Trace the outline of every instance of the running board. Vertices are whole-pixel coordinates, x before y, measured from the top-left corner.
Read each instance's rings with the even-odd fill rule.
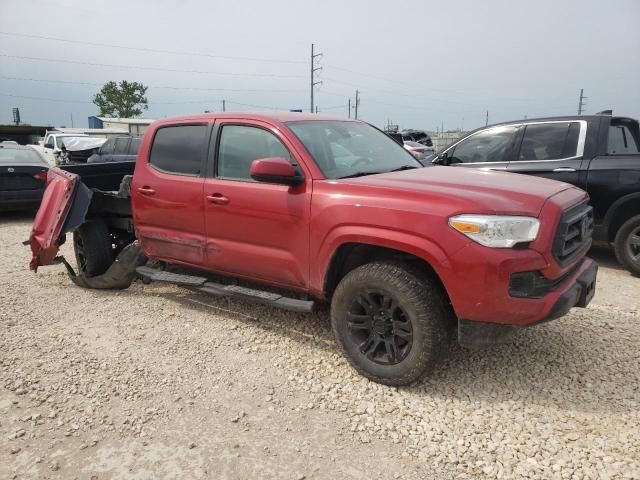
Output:
[[[231,297],[277,307],[287,310],[299,312],[312,312],[315,304],[315,302],[286,297],[279,294],[235,285],[226,285],[209,281],[204,277],[179,274],[160,270],[144,266],[136,268],[137,273],[144,278],[154,281],[158,281],[182,285],[198,291],[216,296],[225,297]]]

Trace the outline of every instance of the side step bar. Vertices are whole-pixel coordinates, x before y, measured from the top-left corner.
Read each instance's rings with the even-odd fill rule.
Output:
[[[226,285],[214,282],[210,282],[207,278],[203,277],[179,274],[160,270],[144,266],[136,267],[136,271],[140,276],[153,281],[158,281],[182,285],[201,292],[223,297],[231,297],[268,305],[292,311],[301,312],[312,312],[315,304],[315,302],[286,297],[279,294],[235,285]]]

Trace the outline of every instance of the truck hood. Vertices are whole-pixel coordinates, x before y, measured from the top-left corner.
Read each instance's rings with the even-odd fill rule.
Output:
[[[356,185],[398,190],[400,192],[409,192],[422,193],[428,198],[438,197],[450,199],[452,206],[456,205],[468,209],[472,204],[474,213],[485,213],[538,216],[546,200],[560,192],[575,187],[566,183],[520,174],[454,167],[436,166],[410,170],[372,175],[340,181],[347,181]]]

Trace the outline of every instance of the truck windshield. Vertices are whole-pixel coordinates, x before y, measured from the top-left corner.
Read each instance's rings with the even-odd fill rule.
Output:
[[[423,167],[409,152],[388,136],[368,124],[350,121],[313,121],[294,121],[286,124],[304,145],[326,177],[330,179],[345,178]]]

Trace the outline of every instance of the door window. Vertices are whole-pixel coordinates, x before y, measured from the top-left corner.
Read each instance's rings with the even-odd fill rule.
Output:
[[[141,142],[141,137],[135,137],[131,139],[128,150],[128,155],[137,155]]]
[[[448,156],[450,164],[467,163],[479,163],[500,162],[505,161],[505,155],[510,147],[517,128],[513,126],[501,126],[482,131],[458,143],[452,150],[448,152]]]
[[[49,136],[44,146],[48,148],[53,148],[54,146],[54,138],[53,136]]]
[[[576,122],[564,122],[560,123],[532,124],[526,126],[519,154],[517,160],[522,161],[553,160],[569,158],[577,156],[578,145],[578,141],[580,130],[580,123]]]
[[[149,159],[150,164],[161,171],[186,175],[199,175],[202,169],[206,129],[206,125],[183,125],[159,128],[155,135]]]
[[[276,136],[262,128],[238,125],[224,125],[220,135],[219,150],[217,164],[217,177],[253,181],[250,175],[250,168],[253,160],[271,157],[282,157],[291,161],[291,156],[288,150]]]
[[[104,155],[108,154],[112,154],[115,146],[116,138],[110,138],[100,147],[99,152],[100,154]]]
[[[116,140],[114,150],[114,154],[117,155],[125,155],[127,152],[127,150],[130,138],[128,137],[118,137]]]

